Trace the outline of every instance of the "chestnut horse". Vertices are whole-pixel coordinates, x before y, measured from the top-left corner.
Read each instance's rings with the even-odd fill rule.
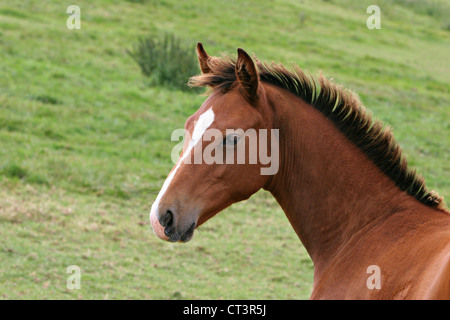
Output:
[[[200,42],[196,47],[202,74],[189,79],[192,87],[210,87],[209,96],[196,113],[186,120],[185,129],[191,138],[185,140],[180,158],[170,173],[151,208],[150,219],[154,232],[159,238],[173,242],[185,242],[191,239],[196,228],[233,203],[246,199],[262,188],[272,193],[284,212],[314,263],[314,281],[311,299],[450,299],[450,213],[437,193],[428,191],[422,178],[409,168],[403,155],[390,130],[369,116],[357,96],[322,77],[312,78],[296,66],[292,72],[277,64],[265,64],[253,59],[242,49],[238,49],[238,58],[208,56]],[[184,160],[193,158],[194,146],[202,142],[200,150],[210,147],[217,152],[243,143],[239,136],[226,136],[226,130],[230,128],[278,130],[279,169],[273,175],[262,175],[260,169],[268,165],[261,162],[242,164],[213,163],[189,164]],[[208,129],[216,129],[224,134],[220,139],[202,139]],[[274,140],[267,139],[270,151]]]

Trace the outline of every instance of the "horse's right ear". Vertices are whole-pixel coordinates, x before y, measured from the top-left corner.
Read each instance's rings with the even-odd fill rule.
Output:
[[[210,66],[209,68],[208,61],[210,60],[210,56],[205,51],[201,42],[198,42],[197,45],[197,54],[201,71],[205,74],[206,73],[210,73],[211,71]]]
[[[236,62],[235,72],[238,80],[242,86],[244,95],[251,100],[257,97],[258,86],[259,80],[259,76],[254,63],[251,57],[242,49],[238,47],[238,58]]]

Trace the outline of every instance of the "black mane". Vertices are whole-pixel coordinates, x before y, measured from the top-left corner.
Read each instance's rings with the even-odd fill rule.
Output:
[[[424,179],[410,169],[399,145],[395,140],[390,128],[384,128],[382,122],[374,119],[367,112],[356,94],[333,83],[321,76],[317,79],[304,73],[298,66],[294,66],[293,70],[289,71],[282,64],[265,64],[257,61],[257,65],[260,81],[271,84],[283,89],[287,90],[314,107],[335,124],[337,128],[365,153],[380,169],[383,173],[390,177],[399,188],[413,196],[422,203],[428,206],[438,208],[443,204],[443,199],[433,191],[429,192],[425,186]],[[212,57],[208,62],[211,72],[192,77],[188,84],[193,87],[209,87],[227,92],[236,84],[235,66],[236,62],[233,58],[225,56],[223,57]]]

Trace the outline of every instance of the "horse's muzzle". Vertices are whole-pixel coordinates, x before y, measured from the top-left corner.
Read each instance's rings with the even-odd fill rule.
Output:
[[[186,224],[177,223],[177,219],[175,214],[171,210],[167,210],[161,215],[152,211],[150,215],[150,219],[152,227],[154,232],[160,239],[165,240],[171,242],[187,242],[191,240],[196,226],[195,222],[186,225]]]

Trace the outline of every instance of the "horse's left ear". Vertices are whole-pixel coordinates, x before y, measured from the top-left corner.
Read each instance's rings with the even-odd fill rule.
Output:
[[[254,63],[252,59],[243,49],[239,48],[238,51],[238,58],[236,64],[236,70],[235,68],[236,75],[243,89],[243,93],[251,100],[255,99],[257,96],[258,87],[259,83],[259,76]]]
[[[198,42],[197,45],[197,55],[199,63],[200,68],[203,74],[212,72],[208,64],[210,57],[205,51],[201,42]]]

